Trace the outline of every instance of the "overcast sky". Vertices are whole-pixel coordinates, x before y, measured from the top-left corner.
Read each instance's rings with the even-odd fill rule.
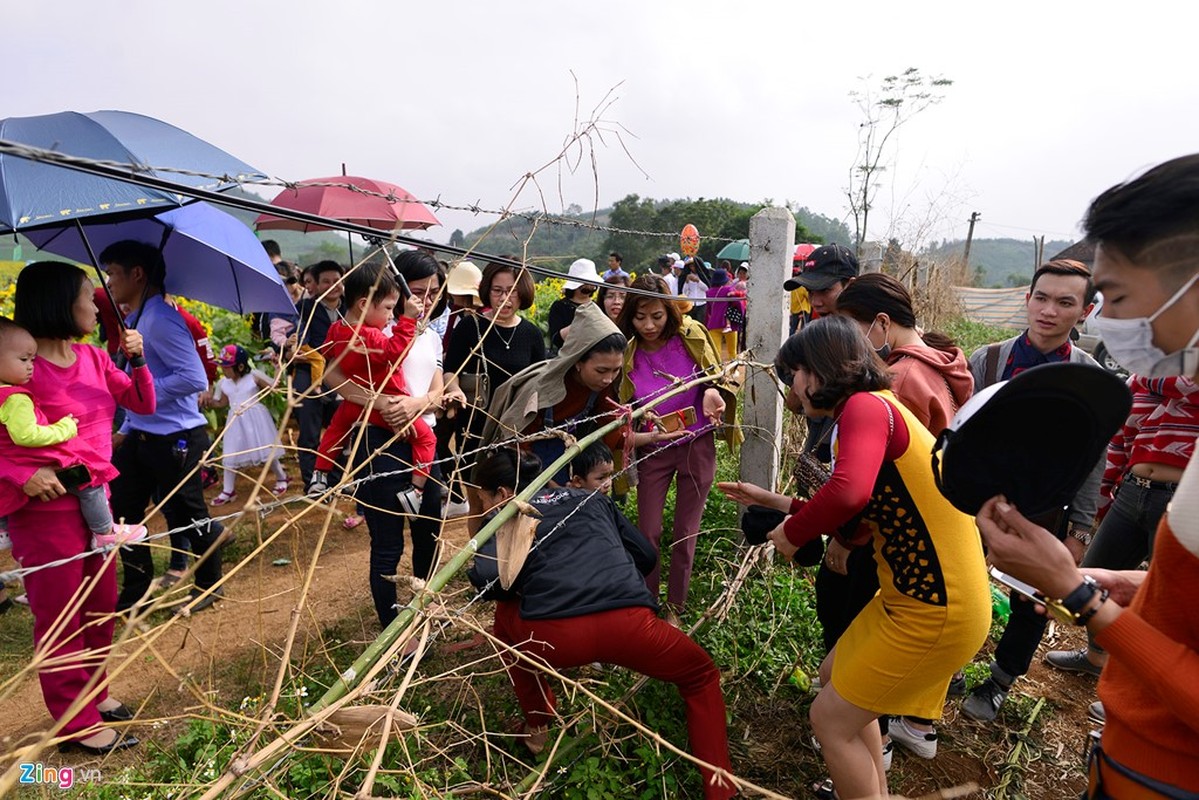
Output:
[[[848,215],[844,195],[861,117],[848,92],[910,67],[955,81],[943,101],[903,127],[870,232],[876,238],[892,230],[908,243],[933,236],[964,237],[970,211],[982,213],[976,236],[1074,238],[1085,206],[1095,194],[1154,163],[1199,149],[1199,88],[1193,42],[1199,11],[1191,3],[1040,2],[1036,3],[756,2],[412,2],[195,0],[104,3],[59,1],[52,10],[42,3],[7,4],[5,53],[9,66],[0,117],[115,108],[160,117],[224,148],[270,175],[296,179],[338,174],[341,169],[398,183],[421,198],[558,212],[570,204],[607,206],[631,192],[655,198],[706,197],[797,202],[834,218]],[[574,173],[549,168],[516,197],[520,177],[553,161],[575,127],[577,77],[579,114],[585,119],[612,92],[600,126],[608,132]],[[436,239],[488,223],[493,218],[444,211]]]

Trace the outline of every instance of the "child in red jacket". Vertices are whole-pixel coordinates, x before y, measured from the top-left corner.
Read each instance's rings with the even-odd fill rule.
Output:
[[[378,265],[361,265],[344,278],[345,318],[334,322],[327,333],[325,353],[328,362],[337,366],[348,379],[377,395],[388,396],[408,396],[408,392],[399,363],[405,356],[415,336],[421,306],[405,296],[403,315],[396,319],[390,338],[383,332],[401,299],[400,285],[390,273]],[[363,407],[347,400],[342,402],[320,441],[314,477],[308,494],[322,495],[328,489],[328,474],[335,466],[334,461],[354,423],[360,418]],[[423,490],[428,478],[427,468],[435,458],[436,437],[427,423],[418,416],[403,435],[411,445],[414,465],[411,486],[399,493],[398,498],[405,512],[415,515],[419,512]],[[377,408],[372,408],[366,423],[389,429]]]

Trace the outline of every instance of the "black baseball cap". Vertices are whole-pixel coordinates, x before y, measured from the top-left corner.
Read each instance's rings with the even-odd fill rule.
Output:
[[[938,489],[959,510],[974,516],[989,498],[1003,493],[1026,517],[1038,516],[1067,506],[1106,450],[1108,442],[1125,421],[1131,408],[1131,396],[1124,380],[1097,366],[1072,363],[1055,363],[1034,367],[980,391],[961,407],[948,428],[938,436],[932,455],[932,466]]]
[[[858,276],[860,269],[858,259],[850,249],[838,244],[823,245],[813,251],[803,263],[801,271],[784,283],[784,288],[789,291],[802,287],[806,288],[810,291],[825,291],[839,281],[851,279]]]

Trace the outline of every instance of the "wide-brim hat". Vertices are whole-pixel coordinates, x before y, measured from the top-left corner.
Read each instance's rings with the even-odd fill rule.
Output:
[[[1002,494],[1026,516],[1035,516],[1066,507],[1104,454],[1109,441],[1126,419],[1131,408],[1131,394],[1122,379],[1096,366],[1068,362],[1035,367],[984,389],[965,403],[935,443],[932,455],[933,476],[942,494],[958,509],[974,516],[989,498]]]
[[[589,259],[581,258],[574,261],[570,266],[568,272],[568,279],[563,283],[563,288],[568,291],[574,291],[583,285],[584,281],[573,279],[582,278],[594,284],[602,283],[602,279],[597,270],[594,262]]]
[[[449,295],[470,296],[476,306],[483,306],[478,291],[482,278],[482,272],[475,264],[464,259],[450,269],[446,281],[446,291]]]

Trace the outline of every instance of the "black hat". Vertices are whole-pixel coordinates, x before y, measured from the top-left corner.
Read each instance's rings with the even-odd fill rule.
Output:
[[[1067,506],[1106,450],[1107,444],[1129,415],[1132,398],[1123,380],[1099,367],[1071,362],[1038,366],[980,391],[961,408],[947,429],[938,438],[932,453],[933,474],[940,492],[958,509],[973,516],[989,498],[1002,494],[1027,517],[1041,515]]]
[[[851,279],[858,276],[860,268],[856,255],[848,248],[837,244],[823,245],[812,252],[802,264],[801,272],[784,282],[784,288],[790,291],[802,286],[811,291],[820,291],[827,290],[839,281]]]

